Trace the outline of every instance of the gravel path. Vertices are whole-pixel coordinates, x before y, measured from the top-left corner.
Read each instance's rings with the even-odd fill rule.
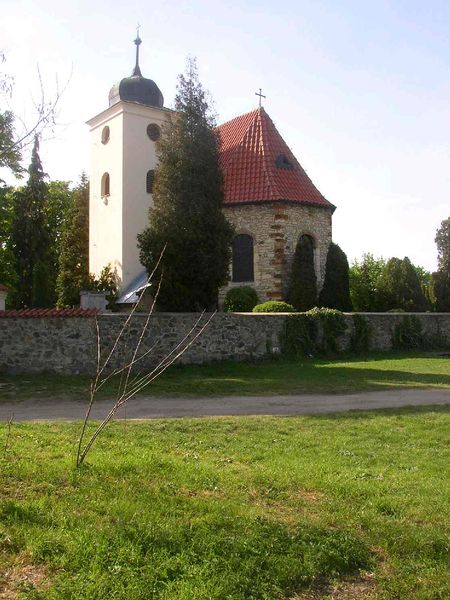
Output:
[[[171,398],[137,397],[117,413],[117,418],[142,419],[169,417],[191,417],[245,415],[309,415],[342,412],[353,410],[367,410],[385,408],[396,408],[408,406],[450,405],[450,389],[404,389],[348,394],[337,394],[333,395],[313,394],[277,396],[261,396],[202,398]],[[15,421],[58,420],[76,420],[84,417],[86,403],[66,399],[29,399],[21,401],[0,403],[0,421],[6,421],[11,418]],[[103,399],[96,402],[92,414],[92,418],[103,418],[112,406],[112,401]]]

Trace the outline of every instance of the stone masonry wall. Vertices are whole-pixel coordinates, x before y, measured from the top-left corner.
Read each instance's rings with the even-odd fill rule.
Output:
[[[97,344],[95,318],[59,318],[15,318],[0,318],[0,372],[31,373],[46,372],[74,374],[78,373],[91,374],[95,371]],[[257,359],[280,353],[279,338],[284,329],[286,314],[245,314],[217,313],[208,327],[183,356],[180,362],[197,364],[230,359],[236,360]],[[144,336],[141,353],[151,350],[140,363],[143,368],[153,365],[175,349],[199,318],[198,314],[158,313],[151,317],[149,330]],[[375,350],[389,350],[392,345],[392,331],[395,323],[403,318],[405,314],[387,313],[365,314],[372,331],[371,348]],[[136,314],[132,318],[111,362],[111,368],[125,365],[130,360],[147,315]],[[121,313],[98,316],[103,357],[110,349],[128,316]],[[426,335],[444,335],[450,343],[450,313],[417,314]],[[353,328],[353,317],[346,314],[347,332],[338,342],[342,350],[348,349]],[[203,324],[208,315],[202,318]]]
[[[319,291],[323,282],[327,252],[332,237],[332,210],[292,203],[278,202],[264,205],[241,205],[233,207],[224,207],[225,216],[234,227],[236,234],[247,234],[252,236],[254,241],[254,271],[255,281],[247,283],[254,287],[261,303],[267,300],[283,300],[286,291],[292,260],[298,239],[304,234],[311,235],[315,244],[315,265]],[[221,290],[220,298],[222,301],[228,288],[248,285],[242,282],[236,283],[231,282]]]

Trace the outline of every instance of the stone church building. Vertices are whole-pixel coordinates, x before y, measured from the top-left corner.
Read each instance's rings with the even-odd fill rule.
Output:
[[[219,294],[222,298],[229,287],[247,285],[255,287],[261,301],[272,299],[280,300],[284,297],[297,241],[304,235],[309,236],[313,244],[316,275],[319,290],[323,282],[327,250],[331,241],[333,205],[318,191],[281,136],[264,108],[260,108],[226,122],[217,128],[220,153],[219,158],[224,180],[224,213],[235,229],[229,285]],[[131,76],[123,79],[110,90],[108,108],[88,121],[91,133],[90,225],[89,240],[90,272],[98,274],[107,263],[116,269],[121,284],[119,303],[132,303],[146,281],[146,274],[138,259],[137,236],[148,224],[148,211],[152,204],[152,193],[155,169],[157,165],[156,144],[161,135],[161,127],[172,111],[164,106],[164,98],[155,82],[142,76],[139,64],[139,48],[141,40],[136,37],[136,63]]]

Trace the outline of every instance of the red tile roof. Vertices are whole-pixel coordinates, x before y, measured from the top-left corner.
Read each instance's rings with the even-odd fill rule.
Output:
[[[220,125],[216,130],[219,136],[219,158],[224,180],[224,205],[284,201],[295,202],[332,209],[336,208],[318,191],[277,130],[274,124],[262,107]]]
[[[70,308],[66,309],[46,308],[34,308],[32,309],[8,310],[4,311],[0,311],[0,318],[25,318],[72,317],[83,318],[96,316],[98,313],[98,309],[92,309]]]

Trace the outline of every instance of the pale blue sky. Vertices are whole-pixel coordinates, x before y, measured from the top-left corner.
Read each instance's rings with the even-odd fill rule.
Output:
[[[197,57],[201,80],[214,99],[219,123],[251,110],[258,104],[254,92],[261,86],[267,97],[264,107],[318,188],[337,208],[334,217],[334,238],[352,259],[367,251],[387,257],[407,255],[416,263],[431,269],[436,267],[435,230],[450,213],[450,3],[438,0],[426,3],[413,0],[380,1],[231,1],[182,0],[178,2],[130,0],[63,2],[51,0],[3,0],[0,45],[7,55],[5,70],[15,74],[16,84],[13,107],[28,119],[31,115],[30,95],[37,94],[36,64],[40,66],[47,87],[52,88],[56,72],[63,83],[73,68],[71,81],[62,101],[61,126],[53,140],[42,142],[42,160],[51,178],[76,180],[81,169],[89,170],[89,139],[85,121],[107,107],[108,90],[115,81],[130,73],[133,65],[135,25],[141,23],[141,66],[143,75],[155,80],[164,94],[166,106],[172,106],[177,76],[189,54]]]

